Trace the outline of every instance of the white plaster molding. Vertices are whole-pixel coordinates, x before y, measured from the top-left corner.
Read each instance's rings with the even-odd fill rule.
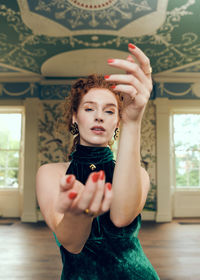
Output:
[[[72,36],[88,34],[92,34],[99,35],[97,34],[108,35],[112,35],[119,36],[119,31],[121,36],[125,36],[133,38],[134,37],[153,34],[155,33],[157,29],[161,27],[165,20],[166,16],[166,11],[168,3],[168,0],[159,0],[158,5],[156,11],[132,21],[120,29],[118,30],[104,30],[106,29],[101,30],[95,29],[97,30],[91,29],[71,30],[64,26],[48,18],[30,11],[27,0],[18,0],[18,4],[20,9],[22,19],[24,23],[31,29],[34,34],[39,35],[43,35],[57,37]]]
[[[156,212],[154,211],[149,211],[144,209],[141,214],[142,218],[142,220],[147,221],[155,221],[156,217]]]
[[[57,37],[67,36],[71,36],[72,35],[67,28],[56,22],[41,15],[34,13],[29,10],[29,6],[27,0],[17,0],[20,9],[21,17],[25,25],[32,30],[32,32],[36,35],[43,35]]]
[[[156,221],[157,223],[166,222],[171,222],[172,220],[172,215],[170,214],[161,213],[157,213],[156,217]]]
[[[38,219],[37,215],[36,215],[31,212],[30,213],[26,212],[28,213],[23,213],[21,217],[21,221],[24,222],[37,222],[38,220]]]
[[[40,221],[45,221],[45,220],[40,210],[38,208],[37,213],[37,220]]]
[[[200,60],[197,61],[190,63],[188,63],[188,64],[176,67],[169,70],[164,71],[159,73],[160,76],[165,76],[171,74],[171,75],[176,74],[186,74],[182,72],[180,73],[178,73],[175,71],[187,69],[188,67],[197,66],[195,65],[200,65]]]
[[[174,166],[173,159],[173,155],[171,151],[172,147],[171,142],[172,121],[171,117],[173,113],[184,113],[189,110],[192,113],[200,113],[200,100],[169,100],[166,98],[158,98],[153,101],[156,106],[156,124],[157,122],[156,130],[157,162],[157,207],[156,222],[168,222],[172,220],[173,207],[172,202],[172,194],[174,190],[174,185],[173,170]]]
[[[36,196],[35,186],[36,182],[37,162],[37,156],[38,150],[37,152],[38,138],[38,118],[39,98],[28,98],[24,101],[25,111],[25,138],[24,161],[24,184],[23,195],[22,210],[22,214],[21,219],[26,222],[28,221],[33,222],[37,221]]]
[[[188,189],[184,190],[180,190],[174,193],[174,207],[173,211],[174,213],[174,217],[200,217],[200,191],[196,189]]]
[[[21,113],[23,110],[23,100],[6,99],[2,99],[0,102],[0,106],[3,106],[0,108],[0,112],[2,112]]]
[[[198,83],[200,79],[200,73],[173,73],[169,74],[162,75],[158,74],[153,74],[153,80],[156,82],[173,83]]]
[[[169,100],[166,98],[159,98],[154,101],[154,103],[156,106],[156,138],[157,144],[156,142],[157,165],[157,207],[156,222],[167,222],[172,220],[171,205],[171,189],[170,154],[170,129],[169,110],[168,108],[169,104]]]
[[[166,18],[166,13],[168,2],[168,0],[159,0],[158,3],[157,10],[154,12],[131,22],[124,27],[120,29],[120,36],[135,37],[140,37],[146,35],[151,35],[156,33],[157,29],[159,29],[163,24]]]
[[[24,73],[0,73],[0,82],[5,83],[13,83],[34,82],[39,82],[44,78],[40,75],[29,75],[31,74],[24,75]]]
[[[48,59],[42,64],[41,68],[41,72],[43,76],[54,77],[69,77],[86,76],[93,73],[102,74],[104,75],[107,74],[123,73],[123,70],[108,66],[107,59],[112,58],[120,57],[122,59],[126,59],[129,53],[124,51],[107,49],[99,49],[98,50],[90,48],[92,49],[75,50],[61,53],[54,56]]]
[[[170,100],[169,99],[168,104],[169,113],[179,112],[180,113],[185,113],[186,110],[188,110],[193,113],[199,113],[200,111],[200,100]],[[161,99],[163,98],[159,98],[157,99]]]
[[[0,66],[7,68],[11,70],[18,71],[18,73],[14,72],[9,72],[5,74],[16,74],[29,75],[33,75],[38,76],[40,75],[31,71],[26,70],[21,68],[6,64],[0,62]]]

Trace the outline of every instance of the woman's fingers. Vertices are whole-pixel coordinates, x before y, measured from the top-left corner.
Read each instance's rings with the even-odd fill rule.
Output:
[[[146,82],[148,81],[147,77],[142,70],[139,65],[130,61],[121,59],[109,59],[108,62],[109,65],[123,70],[134,75],[136,78],[142,82]]]
[[[128,45],[129,51],[130,51],[132,55],[134,55],[137,60],[138,63],[135,63],[135,61],[130,54],[126,59],[108,59],[108,64],[111,66],[121,69],[125,71],[127,75],[131,74],[133,76],[139,81],[143,84],[145,84],[148,90],[151,91],[152,89],[152,82],[151,75],[152,69],[150,65],[150,61],[148,57],[138,48],[132,44],[131,43]]]
[[[104,193],[105,178],[105,174],[103,170],[102,169],[99,173],[99,178],[96,185],[96,190],[95,195],[89,207],[89,208],[92,214],[93,212],[94,214],[98,212],[101,206],[102,200]]]
[[[110,182],[105,184],[105,173],[102,169],[101,171],[91,173],[85,185],[79,186],[80,181],[77,181],[74,175],[69,175],[61,177],[60,187],[60,191],[58,199],[57,207],[57,211],[63,213],[67,211],[73,212],[75,214],[83,214],[86,209],[89,209],[88,214],[90,216],[94,215],[98,215],[109,210],[112,197],[112,191]]]
[[[135,61],[131,55],[130,55],[125,59],[130,62],[135,63]],[[131,74],[131,72],[127,71],[126,70],[126,74]]]
[[[74,188],[74,184],[76,180],[74,175],[65,175],[67,176],[63,176],[60,181],[60,190],[57,199],[56,206],[56,210],[61,213],[65,213],[69,209],[71,205],[73,200],[75,199],[78,194],[78,193]]]
[[[149,89],[148,91],[144,86],[137,78],[130,74],[120,74],[122,75],[116,74],[114,74],[107,77],[106,75],[105,78],[106,80],[115,82],[119,83],[117,85],[113,87],[114,90],[124,92],[122,93],[127,93],[133,100],[137,94],[139,92],[146,96],[148,99],[150,95]]]
[[[104,198],[102,202],[101,209],[102,212],[107,212],[110,208],[111,203],[113,195],[112,188],[112,187],[111,183],[106,183],[105,186],[104,194]]]
[[[126,60],[130,62],[134,63],[135,61],[131,55],[129,55]]]
[[[136,96],[138,91],[136,89],[134,86],[127,85],[123,85],[119,84],[120,85],[116,85],[116,88],[115,86],[114,90],[119,91],[123,93],[123,97],[126,98],[128,96],[129,96],[129,100],[134,100]]]
[[[143,51],[131,43],[129,43],[128,46],[129,51],[135,56],[140,65],[140,66],[142,69],[145,75],[149,78],[151,77],[152,68],[151,67],[149,58],[145,55]]]
[[[60,183],[60,191],[63,192],[64,192],[72,188],[76,178],[75,177],[74,175],[70,174],[68,175],[66,175],[61,178]]]
[[[99,179],[99,173],[95,172],[94,172],[92,173],[91,173],[87,181],[84,189],[82,193],[77,202],[77,204],[75,208],[74,206],[74,210],[78,215],[78,213],[82,213],[86,210],[85,209],[89,208],[91,202],[95,194],[98,183],[97,183]]]

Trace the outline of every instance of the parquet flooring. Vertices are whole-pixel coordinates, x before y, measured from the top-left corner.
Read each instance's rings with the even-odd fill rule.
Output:
[[[28,223],[22,223],[17,219],[0,219],[0,279],[5,280],[16,280],[20,279],[25,280],[60,280],[61,262],[59,252],[51,232],[42,221],[36,224]],[[157,224],[154,222],[143,221],[139,236],[140,241],[147,256],[158,273],[161,280],[200,280],[200,219],[193,220],[177,219],[170,223],[163,223]]]

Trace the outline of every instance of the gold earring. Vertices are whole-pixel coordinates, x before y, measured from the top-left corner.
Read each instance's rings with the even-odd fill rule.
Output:
[[[116,128],[115,131],[114,138],[116,141],[119,136],[119,132],[120,132],[119,128]]]
[[[111,149],[113,144],[114,144],[114,140],[110,140],[108,143],[108,144],[110,147]]]
[[[70,132],[73,136],[74,135],[79,134],[78,124],[76,122],[72,124],[71,123]]]

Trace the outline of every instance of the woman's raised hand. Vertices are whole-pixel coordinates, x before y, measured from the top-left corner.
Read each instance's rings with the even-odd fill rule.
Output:
[[[58,212],[63,213],[69,212],[78,215],[82,214],[90,216],[97,216],[102,214],[108,211],[110,207],[112,198],[112,188],[110,183],[105,183],[105,176],[104,171],[100,171],[91,173],[88,178],[85,187],[81,182],[76,179],[74,175],[67,175],[62,177],[60,181],[60,189],[56,204],[56,208]]]
[[[152,83],[151,74],[152,70],[150,64],[149,58],[136,46],[130,43],[128,46],[130,53],[136,58],[138,63],[137,64],[130,54],[125,61],[125,59],[109,59],[107,63],[111,66],[125,70],[126,74],[113,74],[105,77],[106,80],[117,83],[117,85],[112,87],[113,89],[122,93],[123,97],[123,103],[122,120],[126,122],[131,121],[141,121],[146,105],[149,99],[152,88]]]

